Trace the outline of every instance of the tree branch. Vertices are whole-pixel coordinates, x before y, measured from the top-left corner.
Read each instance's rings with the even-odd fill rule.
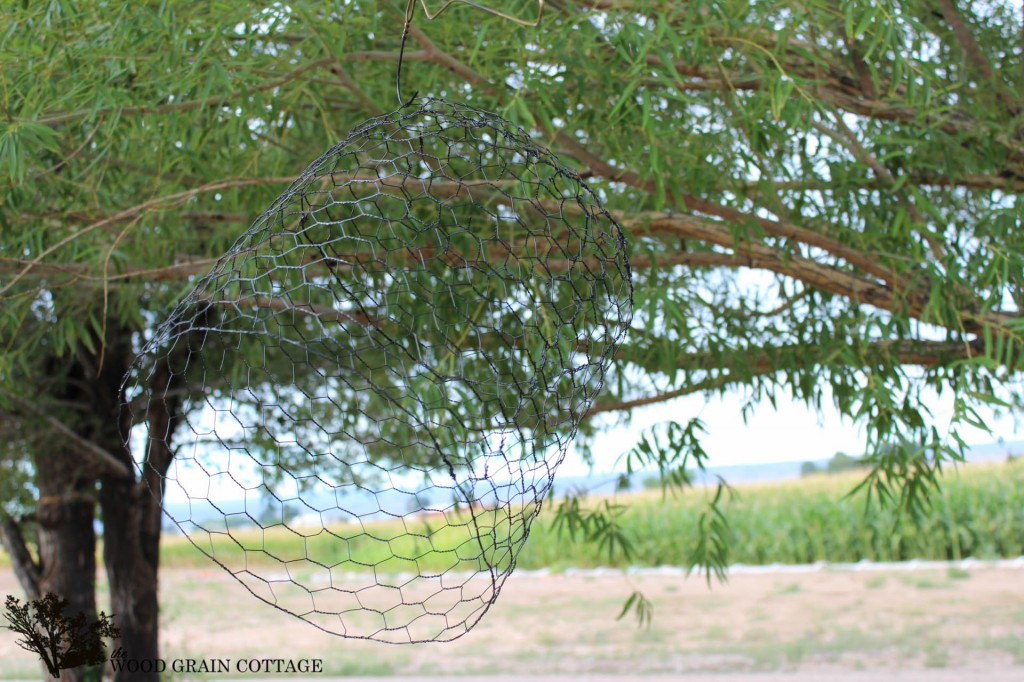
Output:
[[[369,95],[361,88],[357,84],[345,68],[340,64],[336,64],[329,69],[337,77],[338,81],[356,97],[367,111],[371,112],[375,116],[381,115],[385,113]]]
[[[944,188],[959,187],[972,189],[991,190],[997,189],[1013,192],[1024,192],[1024,180],[986,175],[966,175],[958,177],[939,177],[911,171],[905,184],[925,188]],[[851,188],[830,181],[818,180],[763,180],[749,181],[731,186],[725,185],[713,187],[716,192],[741,189],[749,196],[753,196],[760,192],[763,184],[780,191],[847,191]],[[855,184],[855,188],[870,189],[882,189],[890,187],[891,183],[877,179]]]
[[[377,51],[353,51],[338,57],[330,57],[310,62],[287,72],[278,78],[266,81],[257,86],[245,89],[239,89],[229,96],[211,97],[151,106],[132,106],[119,109],[112,107],[49,114],[36,119],[37,123],[53,126],[93,116],[105,115],[116,111],[118,119],[125,116],[157,114],[186,111],[209,107],[218,107],[237,99],[245,93],[270,91],[281,87],[299,79],[309,72],[347,62],[376,61],[398,61],[399,52]],[[425,51],[405,52],[404,61],[431,61],[436,58]]]
[[[999,78],[993,69],[987,57],[974,37],[955,4],[954,0],[935,0],[944,18],[950,26],[957,41],[962,49],[968,61],[987,82],[994,88],[1001,102],[1010,112],[1017,109],[1017,104],[1006,90],[1004,82]]]
[[[81,436],[51,415],[27,400],[1,387],[0,392],[22,409],[43,419],[52,428],[70,441],[80,453],[88,457],[108,475],[123,478],[133,478],[134,474],[130,469],[109,452]]]
[[[865,359],[870,355],[892,354],[902,364],[931,368],[955,360],[969,359],[984,354],[984,345],[981,341],[963,342],[939,341],[909,341],[881,340],[866,345],[858,357]],[[812,364],[825,364],[850,365],[839,358],[823,357],[817,348],[795,345],[764,349],[760,352],[746,355],[742,367],[758,374],[781,369],[777,357],[784,355],[801,356]],[[705,352],[678,355],[676,365],[679,370],[692,371],[736,370],[738,365],[720,354]]]
[[[816,95],[823,103],[857,115],[880,120],[892,120],[934,127],[953,135],[971,134],[991,137],[962,106],[954,105],[940,115],[922,116],[917,107],[900,105],[873,97],[875,89],[868,73],[849,73],[843,65],[829,59],[814,44],[786,37],[790,48],[799,47],[802,53],[789,49],[781,58],[780,67],[792,77],[810,83]],[[673,79],[673,86],[680,90],[719,90],[723,91],[756,90],[763,88],[762,79],[747,73],[738,73],[725,78],[708,78],[707,74],[684,65],[671,64],[676,73],[692,76],[693,80]],[[750,34],[742,40],[770,52],[776,51],[783,37],[773,32],[752,28]],[[1019,139],[1005,133],[997,133],[993,139],[1010,151],[1011,161],[1017,163],[1014,173],[1021,174],[1020,164],[1024,161],[1024,146]],[[997,75],[992,82],[1010,112],[1017,112],[1021,107],[1009,94]],[[904,91],[883,79],[878,89],[889,94],[889,98],[906,95]],[[719,34],[708,36],[711,40],[727,44],[739,42],[735,36]],[[665,65],[661,59],[647,60],[650,66]],[[648,87],[664,86],[664,81],[650,80]],[[808,60],[806,53],[814,53],[819,61]],[[969,40],[977,44],[960,19]],[[987,64],[987,60],[978,47],[978,57]],[[613,57],[616,50],[615,45],[609,45]],[[823,70],[820,62],[826,62],[828,69]]]
[[[372,326],[376,328],[383,328],[384,322],[359,313],[341,311],[330,307],[309,303],[295,303],[280,298],[264,296],[258,296],[238,301],[217,302],[227,305],[242,305],[259,309],[268,309],[277,312],[295,312],[316,318],[322,321],[336,322],[340,324],[353,323],[363,326]]]
[[[36,267],[71,274],[76,277],[87,278],[81,270],[68,265],[48,266],[42,263],[43,259],[75,240],[101,227],[115,223],[135,219],[149,211],[167,209],[185,202],[198,195],[231,188],[272,184],[292,184],[298,176],[270,176],[272,177],[238,178],[208,183],[195,188],[155,198],[131,208],[107,216],[72,233],[48,247],[31,260],[0,258],[0,262],[14,263],[22,267],[0,289],[0,295],[4,294]],[[368,190],[386,192],[405,197],[408,190],[417,190],[422,193],[454,200],[473,199],[473,190],[515,185],[514,181],[454,180],[434,182],[402,175],[385,177],[352,175],[347,173],[323,175],[322,182],[340,180],[353,183],[350,187],[358,189],[363,182]],[[157,279],[172,279],[169,273],[179,277],[202,272],[202,267],[213,261],[205,258],[159,268],[131,271],[115,275],[104,275],[100,280],[104,282],[147,275]],[[233,214],[220,214],[223,219],[238,217]]]
[[[175,455],[171,446],[175,431],[183,415],[186,396],[177,384],[184,383],[183,375],[174,373],[172,366],[181,366],[193,347],[202,345],[203,331],[193,331],[188,334],[200,337],[195,345],[190,338],[183,344],[177,344],[168,357],[163,357],[157,365],[147,388],[150,399],[146,416],[149,437],[145,446],[143,472],[138,486],[147,488],[151,495],[141,507],[140,522],[140,547],[146,561],[156,572],[159,564],[159,550],[160,524],[164,499],[166,475]]]
[[[425,59],[441,65],[458,75],[471,84],[484,86],[489,84],[488,79],[471,68],[437,47],[426,35],[421,29],[414,25],[410,25],[409,30],[410,35],[422,46]]]
[[[816,350],[801,346],[790,346],[771,349],[752,358],[749,363],[744,362],[740,376],[731,375],[738,369],[737,364],[716,353],[692,353],[680,356],[677,368],[687,371],[719,371],[726,372],[683,387],[638,399],[594,405],[586,414],[585,419],[604,412],[625,411],[669,401],[686,395],[723,388],[731,384],[745,382],[751,375],[758,376],[786,370],[775,359],[785,353],[801,354],[809,367],[830,364],[850,366],[840,358],[823,358]],[[925,367],[933,367],[955,360],[969,359],[984,353],[983,345],[978,342],[966,343],[918,341],[880,341],[869,345],[868,351],[874,353],[893,353],[901,364]],[[621,350],[617,355],[620,360],[627,356]]]
[[[861,91],[869,99],[877,99],[878,95],[869,69],[866,63],[862,52],[859,47],[852,38],[848,38],[847,43],[850,59],[853,65]]]
[[[136,206],[124,210],[84,227],[61,239],[41,252],[0,289],[0,295],[7,292],[35,266],[41,263],[43,259],[75,240],[103,226],[120,221],[131,219],[155,208],[167,208],[174,205],[179,205],[200,194],[230,188],[287,182],[295,178],[269,177],[271,178],[253,178],[231,179],[212,182],[199,187],[152,199]]]
[[[889,170],[879,161],[875,155],[863,147],[855,134],[843,120],[841,115],[835,115],[833,119],[840,130],[836,131],[822,124],[814,123],[813,127],[821,133],[834,140],[844,147],[859,161],[871,169],[877,178],[889,188],[897,192],[898,199],[904,206],[912,221],[922,229],[917,230],[921,237],[928,245],[934,256],[941,261],[945,254],[944,250],[941,244],[936,238],[924,231],[927,223],[915,204],[907,198],[903,192],[896,190],[897,180]]]
[[[595,404],[582,418],[586,419],[602,413],[617,411],[629,411],[634,409],[664,402],[695,393],[716,389],[741,380],[726,375],[721,375],[711,379],[705,380],[692,385],[642,398],[614,403]]]
[[[755,239],[738,243],[726,225],[686,215],[667,216],[656,214],[647,219],[628,222],[623,226],[635,234],[663,231],[685,238],[696,239],[734,250],[737,255],[749,260],[751,266],[772,271],[798,279],[820,290],[836,294],[889,311],[903,310],[912,317],[919,318],[929,300],[926,296],[907,296],[906,301],[901,300],[893,289],[886,285],[817,262],[796,254],[786,254]]]
[[[753,238],[740,244],[725,226],[682,215],[647,214],[650,224],[645,224],[642,215],[627,224],[642,233],[647,228],[661,229],[729,248],[736,247],[734,253],[757,262],[750,267],[759,267],[797,278],[817,288],[834,293],[890,311],[903,310],[912,317],[920,319],[930,299],[930,288],[921,286],[911,289],[906,279],[884,266],[878,254],[865,253],[817,232],[783,221],[765,218],[691,195],[673,195],[669,189],[665,196],[672,202],[685,208],[721,218],[739,226],[756,223],[768,234],[784,238],[823,250],[882,282],[876,282],[829,267],[802,256],[785,254]],[[586,165],[595,173],[652,194],[657,191],[653,180],[643,180],[636,172],[617,168],[589,151],[586,147],[560,131],[555,138],[570,154]],[[993,311],[980,316],[965,310],[964,331],[979,334],[986,323],[1002,327],[1012,317]]]
[[[0,541],[10,556],[13,570],[18,581],[29,600],[38,600],[40,596],[40,582],[42,575],[42,567],[35,561],[30,552],[25,541],[20,524],[13,519],[0,512]]]
[[[677,206],[722,218],[742,227],[756,222],[767,233],[796,241],[824,250],[892,286],[899,284],[899,280],[891,270],[882,267],[876,254],[866,254],[819,233],[787,222],[764,218],[691,195],[676,196],[668,189],[665,194]],[[657,193],[654,181],[645,181],[635,172],[618,168],[600,158],[574,139],[561,132],[556,135],[557,142],[578,160],[589,166],[591,170],[612,180],[626,184],[651,194]],[[732,237],[728,243],[723,245],[732,247]]]

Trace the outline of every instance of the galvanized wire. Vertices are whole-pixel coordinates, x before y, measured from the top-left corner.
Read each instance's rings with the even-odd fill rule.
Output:
[[[603,383],[632,316],[632,292],[624,234],[590,187],[525,132],[493,114],[439,99],[418,99],[393,113],[368,121],[310,165],[196,285],[142,351],[127,381],[138,442],[170,445],[177,453],[163,483],[168,494],[191,501],[186,511],[167,511],[189,540],[264,601],[337,635],[394,642],[451,640],[467,632],[491,606],[512,570],[559,465]],[[166,398],[181,401],[183,417],[170,428],[149,417]]]

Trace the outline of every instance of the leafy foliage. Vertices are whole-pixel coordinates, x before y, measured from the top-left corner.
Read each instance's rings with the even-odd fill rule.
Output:
[[[910,510],[924,510],[942,468],[961,459],[960,428],[984,425],[981,407],[1018,410],[1023,406],[1024,290],[1024,170],[1022,16],[1016,3],[943,0],[694,0],[552,0],[539,30],[460,9],[411,30],[403,78],[406,88],[492,110],[525,127],[576,169],[630,234],[638,312],[609,388],[581,428],[593,450],[601,413],[621,413],[679,396],[742,391],[750,407],[791,396],[816,411],[830,404],[866,429],[872,494]],[[0,385],[25,396],[41,385],[40,353],[102,357],[116,331],[137,348],[170,307],[305,165],[365,118],[392,110],[402,4],[359,0],[337,5],[301,0],[285,4],[136,2],[117,7],[93,2],[9,3],[0,8],[0,185]],[[697,463],[698,431],[677,451],[679,432],[662,434],[644,455],[674,487],[685,481],[684,451]],[[953,422],[938,424],[921,400],[935,391],[953,399]],[[607,516],[591,518],[584,536],[616,537],[617,522]],[[702,527],[713,533],[719,516],[711,509]],[[619,552],[627,545],[616,539],[601,550]],[[514,2],[510,14],[533,16]],[[701,556],[717,556],[712,542]]]
[[[632,549],[630,540],[621,523],[621,516],[626,510],[625,506],[606,500],[594,507],[582,503],[580,495],[572,495],[563,500],[556,509],[553,525],[556,532],[570,541],[582,540],[595,545],[607,558],[609,562],[615,562],[620,558],[628,562],[632,557]]]
[[[635,590],[625,602],[617,620],[622,620],[632,611],[635,615],[638,627],[649,627],[653,619],[653,605],[650,601],[640,590]]]
[[[472,22],[441,20],[415,28],[406,79],[422,92],[445,92],[526,123],[576,163],[631,229],[643,317],[623,358],[629,368],[607,406],[695,391],[723,391],[739,385],[761,400],[789,392],[816,408],[831,395],[843,412],[867,423],[873,442],[928,432],[918,398],[926,387],[953,389],[967,407],[993,399],[1017,406],[1022,278],[1019,190],[1021,155],[1013,120],[1022,74],[1004,66],[1018,51],[1019,16],[1006,4],[976,5],[942,21],[927,2],[852,2],[666,3],[558,2],[540,30],[512,27],[484,14]],[[8,85],[0,105],[8,114],[3,248],[4,338],[13,363],[43,339],[66,351],[93,342],[106,313],[140,324],[171,301],[305,163],[356,122],[391,107],[397,8],[356,2],[341,15],[319,5],[197,7],[173,3],[135,3],[111,15],[102,3],[9,6],[2,46]],[[53,326],[21,336],[27,315],[51,311]],[[969,46],[958,37],[961,24],[974,36]]]

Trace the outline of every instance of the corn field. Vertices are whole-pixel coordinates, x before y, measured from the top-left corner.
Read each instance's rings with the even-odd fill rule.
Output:
[[[737,486],[725,505],[730,563],[750,564],[879,561],[900,561],[914,559],[1008,558],[1024,555],[1024,460],[995,464],[977,464],[946,472],[926,511],[914,514],[883,505],[861,493],[850,495],[864,474],[820,475],[789,482]],[[590,500],[584,504],[609,504],[618,510],[615,520],[628,544],[628,552],[607,552],[595,543],[569,540],[552,526],[553,505],[549,502],[533,527],[516,564],[523,569],[611,566],[689,565],[698,539],[698,525],[710,491],[699,488],[678,493],[644,492]],[[350,557],[361,557],[367,569],[397,573],[465,568],[466,557],[458,548],[468,540],[448,535],[452,531],[434,531],[429,516],[336,529],[307,538],[296,544],[294,535],[266,530],[245,543],[249,561],[311,557],[327,567],[340,561],[357,570]],[[162,557],[165,566],[199,566],[208,561],[182,537],[164,537]],[[213,538],[217,551],[225,554],[244,550],[227,538]]]

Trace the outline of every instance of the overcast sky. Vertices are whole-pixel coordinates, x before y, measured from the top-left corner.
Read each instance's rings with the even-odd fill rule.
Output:
[[[596,440],[594,472],[611,472],[619,455],[634,445],[642,430],[656,423],[671,420],[685,422],[698,416],[707,428],[704,445],[711,458],[711,465],[718,466],[826,459],[839,451],[855,455],[863,453],[866,441],[864,431],[843,418],[829,404],[821,420],[803,405],[788,399],[779,399],[777,411],[766,401],[756,407],[745,424],[741,415],[743,400],[737,392],[721,398],[708,399],[695,395],[636,411],[632,426],[611,429]],[[976,429],[962,428],[961,434],[969,444],[989,444],[1001,438],[1008,441],[1024,438],[1024,426],[1010,417],[996,417],[991,410],[979,409],[979,413],[988,420],[995,434],[990,435]],[[933,394],[926,404],[934,415],[934,423],[942,433],[947,433],[952,413],[952,399],[947,395],[941,399]],[[569,456],[559,472],[568,475],[581,475],[588,472],[579,457]]]

